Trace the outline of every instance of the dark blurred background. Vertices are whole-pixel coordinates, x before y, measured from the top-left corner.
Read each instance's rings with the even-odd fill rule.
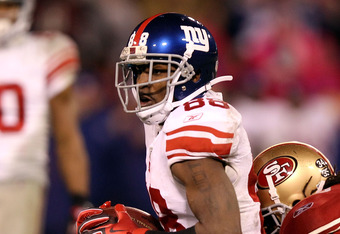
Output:
[[[115,62],[119,60],[119,55],[133,29],[140,21],[157,13],[166,12],[184,13],[202,22],[212,33],[218,45],[219,51],[219,75],[233,74],[234,81],[216,87],[225,94],[225,98],[242,113],[244,125],[248,133],[254,156],[271,145],[285,141],[298,140],[315,146],[329,158],[333,165],[339,168],[340,162],[340,25],[340,1],[336,0],[214,0],[208,1],[198,0],[38,0],[33,30],[59,30],[71,36],[79,46],[82,65],[76,86],[77,96],[79,103],[81,129],[84,135],[91,162],[91,201],[97,207],[107,200],[140,208],[153,214],[145,187],[144,172],[144,136],[142,124],[136,116],[124,113],[117,97],[114,85]],[[51,181],[46,219],[45,234],[58,234],[65,233],[69,212],[70,201],[56,168],[52,149],[50,168]]]

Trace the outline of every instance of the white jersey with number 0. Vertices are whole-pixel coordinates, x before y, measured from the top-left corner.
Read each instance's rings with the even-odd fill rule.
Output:
[[[169,116],[162,127],[145,125],[145,129],[147,152],[146,163],[147,167],[146,174],[146,182],[152,204],[166,231],[176,231],[196,225],[197,221],[188,204],[184,186],[173,177],[169,168],[174,163],[186,160],[194,160],[209,157],[216,158],[226,162],[225,170],[234,187],[238,200],[241,216],[242,233],[261,233],[260,205],[255,192],[255,186],[256,176],[253,171],[252,166],[253,159],[247,135],[241,123],[241,116],[232,106],[223,101],[217,93],[210,91],[202,98],[195,99],[175,109]]]
[[[0,46],[0,182],[15,180],[21,180],[32,179],[42,183],[47,183],[47,170],[46,172],[49,122],[49,100],[74,82],[74,73],[79,65],[77,48],[72,40],[64,35],[59,33],[49,32],[43,33],[23,34],[11,40],[8,44]]]

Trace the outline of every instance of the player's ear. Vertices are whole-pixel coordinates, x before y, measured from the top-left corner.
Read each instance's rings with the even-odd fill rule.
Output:
[[[196,83],[200,80],[200,74],[195,74],[193,78],[192,79],[193,82]]]

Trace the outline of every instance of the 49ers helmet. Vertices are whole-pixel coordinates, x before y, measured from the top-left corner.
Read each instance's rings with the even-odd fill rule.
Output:
[[[264,218],[266,233],[278,233],[282,222],[285,216],[292,207],[298,202],[316,192],[321,190],[325,181],[329,176],[334,175],[334,170],[326,157],[318,150],[313,146],[300,142],[284,142],[270,147],[261,152],[254,160],[254,170],[258,177],[257,186],[257,191],[261,204],[262,213]]]
[[[0,45],[5,42],[9,40],[12,36],[25,31],[29,30],[30,27],[32,22],[32,14],[34,7],[35,1],[33,0],[0,0],[0,6],[3,6],[16,5],[19,7],[19,11],[17,16],[15,20],[9,19],[8,17],[0,16]]]
[[[121,62],[117,63],[116,68],[115,85],[124,108],[125,112],[136,113],[141,120],[147,124],[153,124],[163,122],[173,108],[196,97],[206,91],[210,89],[212,85],[225,80],[231,80],[231,76],[221,77],[215,80],[217,68],[217,59],[218,55],[216,43],[213,37],[206,27],[196,20],[185,15],[174,13],[156,14],[155,15],[141,22],[133,31],[126,46],[122,51],[120,56]],[[142,88],[159,82],[166,82],[166,95],[162,101],[152,105],[142,107],[140,103],[139,90]],[[167,77],[157,80],[152,80],[153,68],[153,64],[164,64],[168,65]],[[148,66],[149,77],[148,81],[141,84],[136,84],[136,79],[138,75],[138,69],[135,68],[140,65]],[[195,82],[192,79],[196,73],[201,78]]]

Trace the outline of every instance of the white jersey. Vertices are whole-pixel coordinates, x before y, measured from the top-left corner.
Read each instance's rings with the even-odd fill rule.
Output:
[[[74,42],[64,35],[56,32],[47,32],[43,33],[28,33],[17,36],[9,43],[0,47],[0,159],[0,182],[32,179],[42,183],[47,183],[47,173],[46,169],[48,157],[49,105],[49,100],[69,86],[74,82],[75,76],[75,72],[79,66],[78,51]]]
[[[261,227],[260,204],[255,192],[256,175],[254,174],[252,165],[253,159],[247,135],[241,124],[241,115],[230,105],[226,103],[214,91],[209,91],[203,98],[195,99],[173,110],[162,127],[145,125],[145,130],[147,150],[146,165],[146,182],[152,205],[166,231],[176,231],[196,225],[197,221],[188,204],[184,186],[173,177],[170,170],[171,165],[179,161],[201,159],[207,157],[213,157],[226,162],[225,170],[234,187],[240,208],[242,233],[261,233]]]

